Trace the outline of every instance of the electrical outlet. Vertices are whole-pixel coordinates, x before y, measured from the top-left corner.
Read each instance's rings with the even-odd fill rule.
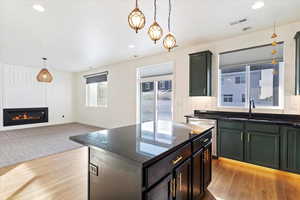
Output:
[[[98,176],[98,166],[94,164],[90,163],[89,166],[89,172],[94,175],[97,176]]]

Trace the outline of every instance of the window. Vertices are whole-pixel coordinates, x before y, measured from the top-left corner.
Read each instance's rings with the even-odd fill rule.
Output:
[[[276,58],[278,64],[271,64],[273,58],[271,52],[273,47],[269,45],[243,50],[220,54],[219,87],[219,106],[244,107],[248,107],[249,99],[253,99],[257,107],[272,108],[280,108],[283,104],[283,68],[284,64],[283,59],[283,44],[281,43],[277,48],[278,54]]]
[[[107,107],[108,98],[107,95],[107,72],[99,74],[85,76],[86,80],[86,106],[91,107]]]
[[[139,119],[142,123],[146,122],[157,121],[167,121],[172,120],[173,110],[172,108],[173,104],[173,90],[172,86],[173,72],[173,66],[170,62],[165,64],[161,64],[150,66],[142,67],[138,69],[140,90],[138,96],[140,101],[139,108]]]
[[[224,101],[223,99],[224,103],[231,102],[233,101],[233,95],[224,95]]]

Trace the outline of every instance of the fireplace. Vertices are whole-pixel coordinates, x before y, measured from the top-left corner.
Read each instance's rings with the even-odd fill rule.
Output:
[[[48,108],[14,108],[12,109],[3,109],[3,125],[6,126],[22,125],[27,124],[41,123],[48,122]]]

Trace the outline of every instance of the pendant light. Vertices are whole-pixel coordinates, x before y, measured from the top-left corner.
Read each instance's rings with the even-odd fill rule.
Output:
[[[161,27],[157,22],[157,0],[154,0],[154,20],[153,24],[149,27],[148,34],[151,40],[153,40],[156,45],[156,43],[159,39],[160,40],[163,35],[163,31]]]
[[[172,10],[171,0],[169,0],[169,8],[168,25],[168,29],[169,33],[165,36],[163,43],[163,45],[170,53],[170,50],[174,48],[175,46],[176,48],[176,40],[175,36],[171,33],[170,23],[171,19],[171,8]]]
[[[51,83],[53,79],[52,75],[51,74],[47,69],[46,67],[47,63],[47,58],[42,58],[43,63],[44,67],[45,68],[41,69],[42,70],[38,73],[37,78],[38,81],[41,82]]]
[[[278,36],[276,33],[276,25],[274,22],[274,28],[273,35],[272,33],[271,39],[273,39],[272,43],[271,44],[273,47],[271,54],[272,54],[272,64],[274,65],[278,64],[278,62],[275,57],[276,57],[277,52],[276,47],[278,43],[277,43],[276,39]]]
[[[137,34],[138,32],[138,31],[144,28],[146,19],[145,18],[144,14],[142,12],[138,7],[138,0],[136,0],[136,6],[134,10],[129,14],[128,19],[129,26],[136,31]]]

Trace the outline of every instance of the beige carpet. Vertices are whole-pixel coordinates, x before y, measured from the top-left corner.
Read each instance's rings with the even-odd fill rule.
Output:
[[[24,129],[5,131],[0,131],[0,168],[6,166],[46,156],[53,154],[62,152],[76,148],[82,146],[68,139],[71,136],[78,135],[95,131],[102,128],[75,123],[71,123],[69,124],[60,125],[41,127]]]

